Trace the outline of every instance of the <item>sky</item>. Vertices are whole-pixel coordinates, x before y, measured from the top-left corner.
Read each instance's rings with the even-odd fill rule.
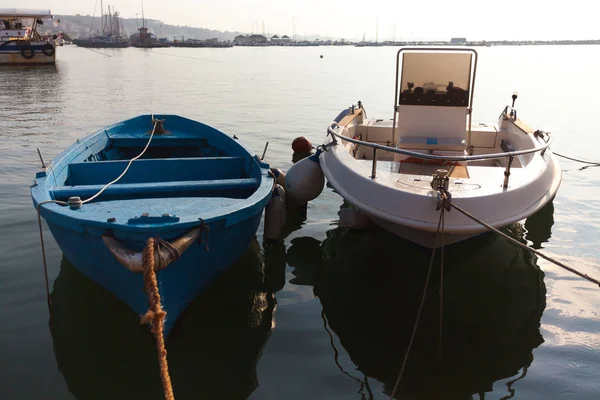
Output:
[[[296,37],[301,38],[305,35],[352,39],[361,39],[364,35],[367,40],[448,40],[452,37],[465,37],[469,40],[507,40],[600,39],[600,29],[595,18],[594,0],[571,0],[559,2],[554,0],[507,0],[503,1],[477,0],[421,0],[410,2],[382,0],[151,0],[144,0],[144,13],[147,18],[160,20],[170,25],[184,25],[218,30],[263,33],[263,20],[266,33],[292,36],[295,24]],[[54,14],[77,14],[88,15],[99,14],[100,0],[20,0],[17,7],[51,9]],[[142,0],[105,0],[102,4],[113,6],[126,18],[142,17]],[[7,7],[10,0],[1,0],[1,7]]]

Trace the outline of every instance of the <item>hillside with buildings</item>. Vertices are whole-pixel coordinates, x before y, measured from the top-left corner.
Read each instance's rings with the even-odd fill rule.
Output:
[[[216,38],[223,41],[232,40],[241,32],[225,32],[196,27],[180,26],[166,24],[159,20],[145,19],[146,25],[152,33],[159,37],[165,37],[171,40],[176,36],[188,38],[201,39],[205,39]],[[61,31],[65,33],[72,38],[86,38],[99,32],[101,28],[100,18],[87,15],[54,15],[55,21],[61,21],[57,24],[48,24],[42,27],[41,31],[45,33],[54,33]],[[127,37],[132,34],[137,32],[137,28],[142,25],[141,19],[131,18],[122,18],[121,21]]]

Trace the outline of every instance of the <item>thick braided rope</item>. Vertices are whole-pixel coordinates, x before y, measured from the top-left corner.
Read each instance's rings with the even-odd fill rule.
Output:
[[[155,269],[154,261],[155,241],[153,238],[149,238],[147,242],[142,255],[144,268],[144,274],[145,290],[148,295],[149,307],[148,311],[141,319],[141,323],[152,323],[151,330],[155,338],[159,362],[161,379],[163,384],[164,394],[166,400],[174,400],[174,396],[171,384],[167,361],[167,353],[165,348],[163,332],[163,324],[166,313],[162,309]]]

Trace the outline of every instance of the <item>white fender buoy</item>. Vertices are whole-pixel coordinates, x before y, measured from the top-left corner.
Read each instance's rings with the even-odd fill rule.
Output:
[[[303,202],[307,202],[312,200],[319,196],[323,189],[324,185],[324,176],[319,163],[320,150],[317,153],[294,164],[288,171],[285,181],[285,190],[289,197],[296,201]]]
[[[285,181],[286,175],[282,170],[275,168],[270,168],[271,171],[275,177],[275,182],[283,187],[285,187]]]
[[[366,227],[369,221],[369,217],[364,213],[358,209],[350,207],[351,208],[341,208],[339,215],[340,218],[338,226],[351,229],[362,229]]]
[[[285,224],[285,189],[277,183],[273,189],[272,197],[265,208],[264,238],[268,240],[276,240],[281,236],[283,228]]]

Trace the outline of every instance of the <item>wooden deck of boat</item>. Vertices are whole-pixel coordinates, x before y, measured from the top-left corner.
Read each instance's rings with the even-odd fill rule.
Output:
[[[468,171],[466,166],[460,165],[445,165],[427,164],[405,163],[400,163],[398,173],[402,174],[421,175],[426,175],[430,176],[434,174],[438,169],[445,169],[449,171],[448,176],[451,178],[463,178],[468,179],[469,177]]]
[[[377,166],[377,171],[388,174],[418,175],[419,176],[431,176],[439,169],[445,169],[449,171],[448,176],[452,178],[466,179],[470,178],[469,172],[467,166],[459,165],[449,165],[429,164],[411,163],[392,161],[378,161]],[[372,160],[356,160],[361,164],[370,168],[372,164]]]
[[[355,110],[354,114],[350,113],[344,117],[343,118],[339,123],[340,126],[347,126],[356,118],[360,115],[362,115],[363,111],[361,108],[359,108]]]

